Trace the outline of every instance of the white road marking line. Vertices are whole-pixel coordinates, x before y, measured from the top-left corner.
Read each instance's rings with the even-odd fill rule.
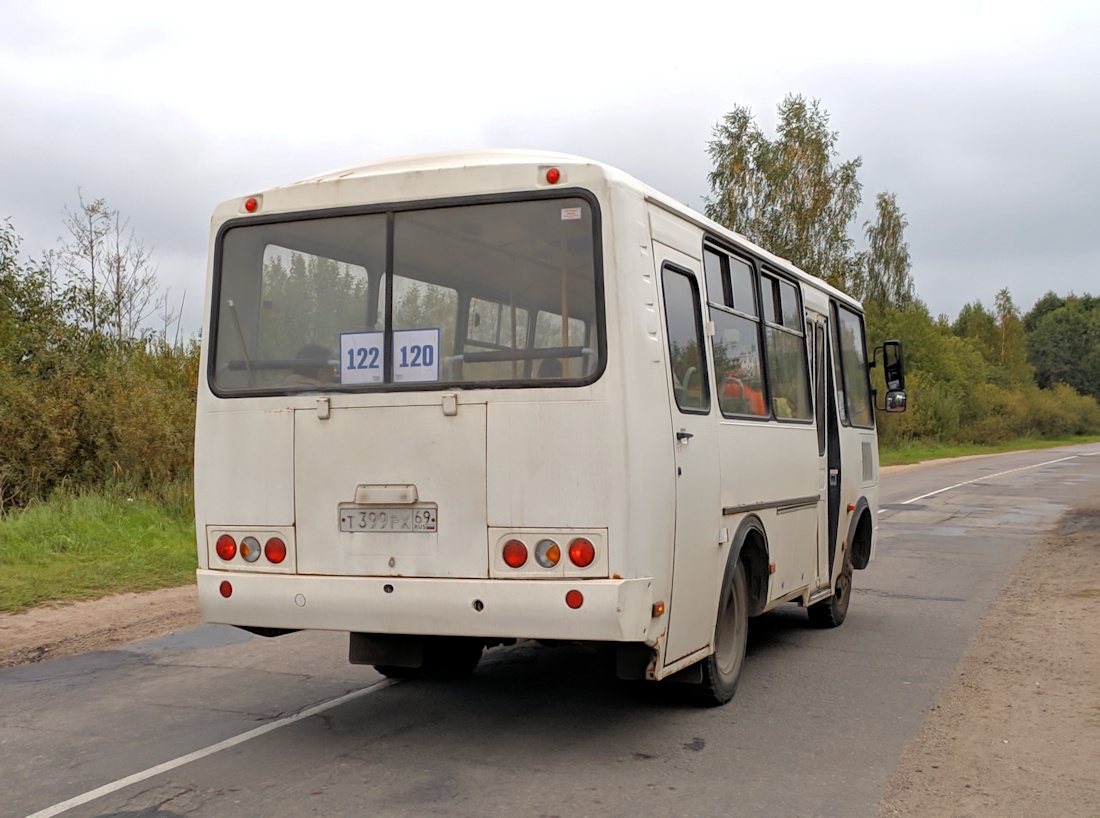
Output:
[[[235,746],[272,731],[305,719],[359,698],[382,690],[395,684],[395,680],[386,679],[370,686],[308,708],[296,714],[270,723],[169,761],[107,784],[60,803],[34,813],[26,818],[50,818],[103,796]]]
[[[1073,455],[1066,457],[1018,468],[1005,471],[990,475],[985,475],[936,490],[904,501],[900,504],[911,504],[953,489],[981,481],[991,479],[1009,474],[1075,459],[1082,455]],[[890,509],[879,509],[878,514],[883,513]]]

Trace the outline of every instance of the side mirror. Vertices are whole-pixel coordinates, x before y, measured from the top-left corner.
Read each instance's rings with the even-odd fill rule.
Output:
[[[907,394],[903,391],[888,391],[886,395],[884,410],[889,413],[898,413],[905,412],[907,407]]]
[[[905,379],[904,362],[901,341],[889,340],[875,350],[871,366],[876,366],[881,352],[883,363],[884,378],[886,386],[886,397],[884,405],[878,408],[887,412],[894,413],[905,412],[907,404],[907,397],[905,391]]]

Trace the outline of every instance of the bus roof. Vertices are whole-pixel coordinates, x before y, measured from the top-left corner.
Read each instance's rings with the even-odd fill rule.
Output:
[[[555,152],[517,149],[474,149],[405,156],[329,171],[282,187],[329,182],[386,175],[458,169],[542,165],[583,166],[614,184],[632,188],[652,203],[693,223],[705,231],[732,242],[770,264],[848,304],[861,309],[860,301],[829,284],[819,277],[801,269],[788,260],[778,256],[748,239],[619,169],[603,163],[574,155]]]

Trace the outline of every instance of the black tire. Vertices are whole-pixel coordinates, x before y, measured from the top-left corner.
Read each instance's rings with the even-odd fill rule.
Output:
[[[483,644],[481,640],[461,637],[425,637],[423,645],[423,661],[420,667],[413,668],[381,665],[375,666],[375,670],[389,678],[398,679],[422,679],[436,681],[451,681],[468,677],[477,667],[483,652]]]
[[[715,652],[702,661],[702,682],[689,688],[696,703],[705,706],[719,706],[728,702],[735,694],[744,664],[747,647],[748,625],[748,598],[746,569],[744,563],[737,559],[736,565],[728,572],[723,588],[715,629]]]
[[[845,621],[851,598],[852,588],[853,566],[847,551],[843,566],[835,581],[834,595],[828,599],[810,605],[807,609],[809,620],[812,626],[819,628],[833,628],[838,627]]]
[[[377,665],[373,668],[387,678],[396,679],[413,679],[418,678],[421,672],[421,668],[415,668],[395,666]]]

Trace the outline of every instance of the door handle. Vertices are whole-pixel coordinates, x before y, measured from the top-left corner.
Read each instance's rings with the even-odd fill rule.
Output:
[[[693,433],[681,430],[676,433],[676,439],[679,441],[686,441],[690,439],[694,436]]]

